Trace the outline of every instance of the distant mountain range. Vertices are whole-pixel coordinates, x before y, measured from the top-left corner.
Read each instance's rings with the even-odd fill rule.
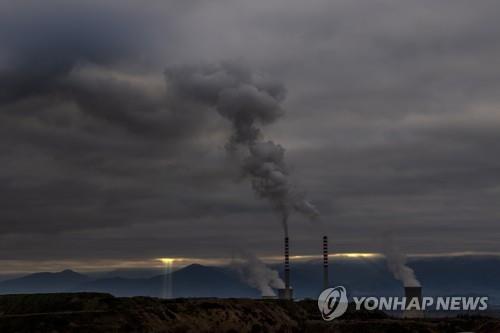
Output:
[[[8,280],[0,282],[0,293],[43,293],[58,292],[66,290],[71,290],[72,288],[88,281],[90,277],[70,270],[65,270],[57,273],[44,272],[31,274],[23,277]]]
[[[158,270],[152,268],[150,277],[145,269],[135,274],[133,270],[110,272],[91,276],[68,270],[55,273],[36,273],[21,277],[0,282],[0,294],[25,293],[76,292],[86,291],[111,293],[116,296],[150,296],[163,297],[166,278],[165,274],[158,274]],[[422,284],[424,295],[482,295],[489,296],[492,303],[500,304],[500,259],[496,257],[452,257],[412,260],[409,264],[415,271]],[[173,282],[173,297],[218,297],[225,298],[234,297],[255,298],[260,297],[259,291],[249,286],[235,271],[228,267],[216,267],[194,264],[173,272],[171,278]],[[342,285],[346,287],[350,295],[402,295],[403,291],[400,282],[394,279],[386,267],[385,261],[381,259],[367,259],[363,260],[333,260],[330,266],[331,285]],[[291,277],[296,297],[301,298],[316,298],[322,288],[322,267],[319,262],[293,263]],[[281,270],[281,265],[275,265],[271,268]]]

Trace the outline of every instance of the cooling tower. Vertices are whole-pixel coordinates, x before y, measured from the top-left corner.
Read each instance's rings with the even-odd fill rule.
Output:
[[[405,287],[406,308],[410,305],[410,303],[413,299],[417,299],[418,301],[418,307],[420,308],[422,304],[422,288],[419,286],[415,287]],[[419,310],[420,309],[411,308],[411,309],[404,311],[403,316],[406,318],[419,318],[423,317],[423,311]]]

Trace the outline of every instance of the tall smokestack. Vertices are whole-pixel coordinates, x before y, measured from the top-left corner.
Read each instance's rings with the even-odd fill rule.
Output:
[[[289,239],[287,235],[284,239],[284,267],[285,285],[285,289],[290,289],[290,275],[289,256]]]
[[[293,298],[293,290],[290,285],[290,274],[289,251],[289,240],[288,236],[285,236],[284,241],[284,272],[285,284],[285,288],[281,289],[278,290],[278,297],[281,299],[292,300]]]
[[[329,287],[329,276],[328,268],[329,270],[328,263],[328,238],[325,234],[325,236],[323,236],[323,288],[326,289]]]

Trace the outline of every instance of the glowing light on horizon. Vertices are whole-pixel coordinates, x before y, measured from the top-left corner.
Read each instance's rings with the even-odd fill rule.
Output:
[[[164,264],[166,265],[173,264],[176,259],[174,258],[160,258],[157,260],[159,260]]]
[[[163,289],[162,294],[163,298],[164,298],[168,299],[173,297],[173,273],[172,275],[173,269],[173,264],[176,259],[174,258],[160,258],[157,260],[160,260],[165,266],[165,272],[163,282]]]
[[[328,256],[338,257],[357,258],[371,258],[382,257],[382,255],[378,253],[339,253],[337,254],[331,254]]]
[[[362,252],[358,253],[354,252],[352,253],[330,253],[328,256],[333,259],[338,258],[359,259],[363,259],[382,258],[384,255],[377,253],[370,253],[368,252],[364,253]],[[318,259],[322,257],[321,255],[295,255],[290,257],[290,259],[296,261],[302,261],[313,260]],[[280,256],[271,256],[269,257],[264,257],[263,260],[271,262],[280,262],[283,258]]]
[[[316,258],[318,256],[310,255],[294,255],[289,257],[291,258],[289,259],[296,260],[303,260]]]

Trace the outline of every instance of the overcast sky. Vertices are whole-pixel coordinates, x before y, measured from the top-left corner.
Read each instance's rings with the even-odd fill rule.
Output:
[[[116,262],[148,260],[159,257],[226,258],[238,247],[265,257],[280,254],[283,234],[279,218],[268,201],[257,198],[249,181],[238,176],[224,149],[232,130],[228,121],[206,107],[183,108],[173,101],[165,70],[186,66],[221,66],[230,63],[281,87],[280,107],[285,113],[277,120],[262,127],[263,137],[284,146],[291,180],[321,212],[321,221],[312,221],[294,213],[289,220],[293,254],[320,254],[320,236],[325,231],[331,238],[331,252],[379,252],[389,233],[405,253],[500,252],[500,42],[499,1],[490,1],[300,0],[81,1],[0,1],[0,261],[19,268],[24,264],[35,270],[45,262],[88,262]]]

